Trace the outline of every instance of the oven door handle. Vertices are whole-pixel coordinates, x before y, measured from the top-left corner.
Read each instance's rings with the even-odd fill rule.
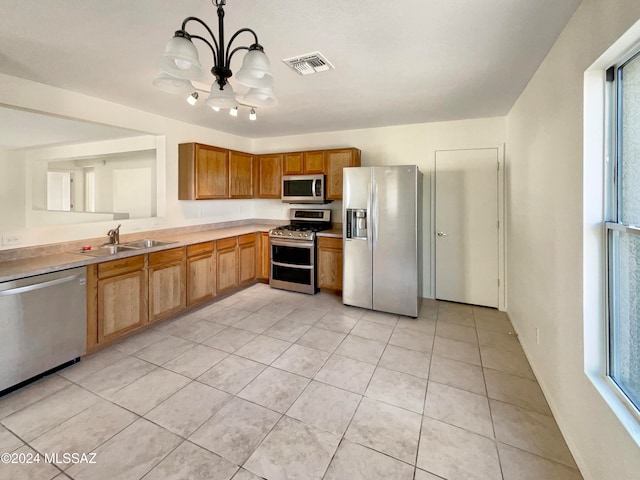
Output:
[[[288,241],[288,240],[277,238],[279,239],[271,239],[271,245],[280,246],[296,247],[303,248],[309,248],[309,247],[313,248],[315,246],[313,241],[309,242],[304,241],[292,240]]]
[[[272,265],[290,268],[292,268],[310,270],[314,268],[314,265],[302,265],[290,264],[279,262],[271,261]]]

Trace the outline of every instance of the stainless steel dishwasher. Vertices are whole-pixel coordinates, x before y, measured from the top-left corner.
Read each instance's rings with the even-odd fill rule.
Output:
[[[86,267],[77,268],[0,283],[0,394],[6,393],[8,389],[50,370],[74,360],[86,353]]]

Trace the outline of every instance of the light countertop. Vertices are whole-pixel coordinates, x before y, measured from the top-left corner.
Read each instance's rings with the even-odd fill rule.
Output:
[[[165,234],[161,231],[146,233],[147,237],[156,240],[171,242],[170,244],[148,248],[132,250],[109,255],[94,256],[80,251],[64,252],[0,262],[0,282],[12,281],[17,279],[94,264],[188,245],[256,232],[265,232],[278,225],[272,224],[249,224],[245,225],[178,234]]]
[[[343,236],[342,226],[338,226],[340,227],[333,227],[333,228],[329,230],[325,230],[317,232],[316,235],[319,237],[325,237],[342,238]]]

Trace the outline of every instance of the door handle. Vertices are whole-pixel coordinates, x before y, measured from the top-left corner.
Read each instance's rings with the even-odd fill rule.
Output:
[[[442,232],[437,232],[437,236],[442,237],[446,237],[447,235],[446,233]]]

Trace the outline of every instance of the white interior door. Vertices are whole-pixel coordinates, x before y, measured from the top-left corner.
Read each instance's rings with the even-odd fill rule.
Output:
[[[437,299],[494,307],[498,307],[499,291],[499,273],[498,252],[499,248],[498,207],[498,149],[474,149],[470,150],[437,151],[435,160],[435,291]]]

